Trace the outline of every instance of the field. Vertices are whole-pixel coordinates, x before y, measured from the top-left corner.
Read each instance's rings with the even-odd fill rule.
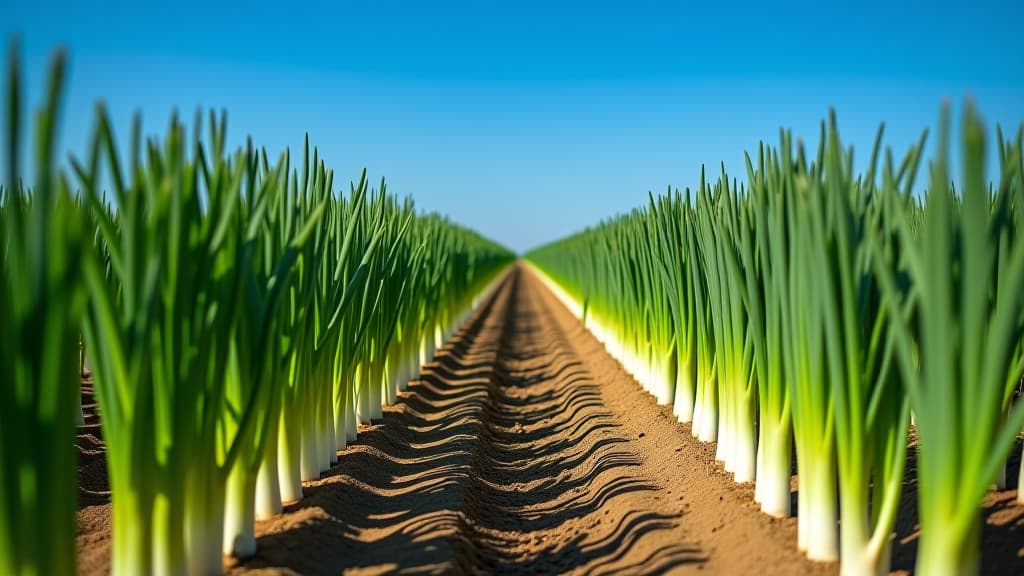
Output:
[[[359,440],[341,453],[338,464],[305,487],[306,497],[276,518],[256,524],[260,551],[250,561],[227,563],[227,573],[563,573],[693,573],[836,574],[837,565],[810,562],[796,551],[796,519],[775,519],[760,512],[752,502],[753,486],[734,484],[714,457],[714,445],[696,441],[666,407],[658,406],[526,267],[516,267],[394,406],[385,409],[383,420],[361,430]],[[103,573],[109,562],[109,495],[94,425],[79,432],[81,497],[79,555],[84,573]],[[1023,510],[1015,504],[1015,489],[992,491],[984,501],[983,574],[1017,574],[1021,566]],[[912,572],[918,538],[912,474],[908,473],[893,559],[894,574]],[[1020,460],[1014,457],[1009,470],[1013,478]]]
[[[0,194],[0,338],[0,574],[550,574],[1024,574],[1024,498],[1020,493],[1024,370],[1024,128],[990,133],[971,103],[956,128],[943,110],[934,158],[925,158],[926,134],[902,155],[882,147],[881,129],[865,172],[857,172],[834,115],[824,122],[815,148],[782,133],[778,143],[748,153],[744,178],[701,170],[696,187],[648,196],[647,204],[520,255],[371,181],[365,172],[344,186],[308,137],[300,152],[275,154],[250,142],[231,151],[224,114],[199,115],[191,127],[174,117],[165,135],[144,140],[137,122],[125,147],[101,106],[89,149],[64,166],[54,158],[65,61],[57,54],[30,139],[17,132],[23,110],[18,59],[12,57],[5,86],[9,175]],[[34,146],[32,185],[18,174],[24,139]],[[985,175],[987,153],[999,158],[998,174]],[[955,183],[948,158],[962,159]]]

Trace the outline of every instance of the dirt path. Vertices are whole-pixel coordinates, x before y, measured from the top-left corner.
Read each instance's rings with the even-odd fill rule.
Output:
[[[359,440],[343,453],[338,464],[317,481],[304,485],[305,500],[257,527],[259,552],[255,558],[227,568],[231,574],[441,574],[464,573],[538,574],[561,573],[612,574],[837,574],[837,566],[809,563],[796,550],[796,519],[774,520],[756,511],[751,485],[737,486],[714,460],[714,446],[695,441],[665,407],[659,407],[543,285],[524,268],[517,268],[393,406],[386,408],[383,421],[360,430]],[[80,514],[79,554],[83,573],[103,572],[109,561],[109,505],[102,487],[86,487]]]

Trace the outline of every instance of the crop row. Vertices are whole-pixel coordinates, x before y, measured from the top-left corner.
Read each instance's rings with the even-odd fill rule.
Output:
[[[316,479],[337,460],[337,451],[355,438],[357,423],[376,419],[464,317],[513,256],[503,248],[439,216],[418,213],[411,202],[370,188],[364,175],[344,193],[334,191],[333,174],[307,143],[297,164],[286,151],[275,160],[251,144],[228,151],[224,116],[198,117],[191,133],[174,117],[162,139],[144,140],[136,117],[126,155],[119,151],[106,113],[100,107],[89,150],[65,173],[54,161],[64,59],[57,57],[51,70],[46,103],[35,117],[34,180],[30,190],[19,177],[21,108],[18,69],[12,53],[5,111],[8,181],[0,193],[0,559],[0,574],[75,574],[76,435],[80,406],[80,343],[84,341],[99,407],[112,497],[112,570],[114,574],[220,573],[223,552],[243,558],[255,553],[254,521],[281,512],[282,503],[302,499],[302,481]]]
[[[668,404],[699,440],[717,442],[717,457],[739,482],[755,482],[755,499],[766,514],[790,516],[790,473],[794,456],[798,473],[798,545],[812,560],[840,560],[842,575],[888,574],[891,542],[903,487],[909,439],[916,439],[920,528],[917,568],[920,575],[975,574],[980,566],[981,502],[990,485],[1004,481],[1006,461],[1024,421],[1024,405],[1013,406],[1024,369],[1024,186],[1021,128],[1011,140],[997,133],[998,177],[991,184],[984,174],[986,139],[977,112],[968,104],[962,125],[962,184],[956,188],[949,177],[950,118],[944,111],[925,193],[914,192],[926,135],[900,159],[881,149],[881,129],[864,174],[854,173],[852,149],[842,146],[834,117],[823,128],[815,157],[783,131],[778,147],[762,146],[746,162],[746,183],[738,183],[724,171],[711,183],[702,172],[698,188],[651,198],[649,204],[527,255],[588,326],[661,403]]]

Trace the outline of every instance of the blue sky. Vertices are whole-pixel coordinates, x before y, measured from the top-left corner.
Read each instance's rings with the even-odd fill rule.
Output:
[[[197,107],[227,108],[232,141],[239,144],[247,134],[271,150],[300,146],[306,131],[341,181],[355,178],[364,165],[375,179],[385,175],[393,192],[412,195],[422,209],[440,211],[518,250],[546,242],[644,202],[648,191],[695,184],[702,163],[717,171],[720,162],[742,177],[743,150],[754,150],[760,140],[777,141],[779,127],[789,127],[812,143],[830,106],[837,108],[842,135],[866,157],[878,123],[886,121],[886,142],[901,152],[927,127],[934,126],[943,98],[957,104],[972,94],[988,122],[1016,128],[1024,119],[1024,3],[1017,0],[967,1],[757,2],[405,2],[385,1],[335,2],[330,9],[308,2],[175,2],[149,8],[140,2],[41,2],[0,0],[1,30],[19,35],[33,101],[37,101],[48,54],[58,43],[70,49],[71,75],[64,111],[62,149],[79,153],[85,148],[95,100],[104,99],[123,135],[133,110],[142,110],[147,133],[159,133],[175,107],[189,118]]]

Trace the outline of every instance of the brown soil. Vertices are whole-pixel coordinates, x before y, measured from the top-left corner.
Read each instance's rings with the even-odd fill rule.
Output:
[[[697,442],[666,408],[657,405],[568,311],[525,268],[516,269],[393,407],[386,407],[383,421],[360,429],[359,439],[320,480],[305,484],[305,498],[274,519],[257,524],[259,551],[254,559],[225,565],[230,574],[399,574],[500,573],[523,574],[574,573],[601,574],[837,574],[837,565],[810,563],[796,551],[796,519],[776,520],[760,513],[752,501],[753,485],[736,485],[714,459],[714,445]],[[81,573],[104,573],[109,566],[110,514],[101,439],[88,385],[84,386],[87,424],[79,433],[81,494],[78,544]],[[1015,490],[993,492],[986,503],[984,573],[1024,574],[1024,507],[1014,506]],[[911,569],[916,547],[912,462],[894,550],[894,570]],[[1015,486],[1016,460],[1007,478]]]

